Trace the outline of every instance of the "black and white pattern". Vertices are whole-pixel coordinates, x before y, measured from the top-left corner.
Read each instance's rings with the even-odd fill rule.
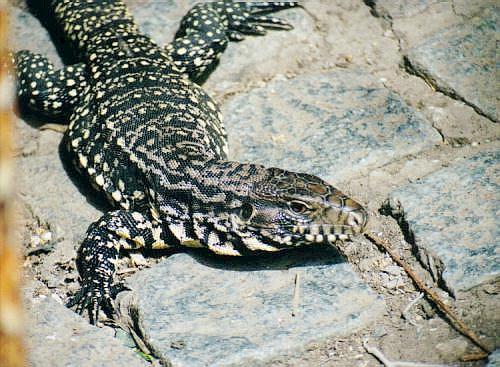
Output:
[[[15,57],[19,82],[19,95],[31,109],[50,116],[64,116],[70,124],[64,139],[75,164],[97,190],[105,193],[116,210],[108,213],[90,226],[78,252],[77,263],[83,286],[70,303],[81,312],[88,310],[91,322],[97,323],[99,308],[113,315],[113,297],[123,286],[112,283],[119,250],[141,248],[160,249],[175,246],[206,247],[218,254],[238,256],[255,251],[276,251],[304,244],[333,243],[361,232],[366,225],[367,214],[360,205],[317,177],[258,165],[227,161],[226,137],[218,105],[194,82],[210,71],[229,42],[242,40],[245,35],[263,35],[269,29],[292,29],[288,22],[267,14],[299,5],[294,2],[237,3],[228,0],[196,5],[183,19],[175,40],[163,49],[139,31],[123,3],[117,0],[56,0],[51,2],[58,22],[78,52],[80,63],[56,71],[45,57],[22,50]]]

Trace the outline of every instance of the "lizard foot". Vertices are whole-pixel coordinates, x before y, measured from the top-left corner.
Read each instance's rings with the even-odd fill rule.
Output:
[[[125,290],[130,290],[126,285],[120,282],[112,285],[109,280],[95,279],[84,279],[80,290],[67,302],[66,306],[69,308],[76,306],[76,312],[82,315],[86,309],[88,312],[90,323],[96,325],[99,319],[99,311],[102,309],[109,319],[114,319],[116,315],[114,300],[117,294]]]
[[[297,2],[253,2],[247,3],[245,2],[229,3],[223,10],[227,16],[228,22],[228,29],[227,34],[230,40],[235,41],[240,41],[244,39],[244,35],[266,35],[266,29],[276,29],[289,30],[294,28],[287,20],[265,14],[274,12],[289,8],[300,6]]]

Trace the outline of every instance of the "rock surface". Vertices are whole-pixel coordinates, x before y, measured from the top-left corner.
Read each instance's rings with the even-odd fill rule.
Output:
[[[42,131],[38,140],[38,154],[18,159],[17,168],[22,174],[17,183],[19,195],[23,204],[35,220],[34,229],[50,237],[50,243],[53,247],[50,253],[40,260],[39,271],[51,287],[59,286],[60,266],[71,266],[76,255],[76,250],[84,237],[88,226],[102,215],[96,204],[104,204],[90,188],[72,169],[68,167],[69,172],[74,174],[69,176],[58,151],[62,135],[54,132]],[[30,251],[36,251],[40,242],[47,241],[36,241],[36,234]]]
[[[217,67],[206,82],[203,87],[214,94],[232,93],[244,89],[246,85],[262,79],[269,78],[278,73],[284,73],[289,69],[294,69],[299,64],[318,54],[321,38],[314,30],[313,20],[301,9],[291,9],[279,12],[279,17],[288,20],[295,28],[290,31],[269,31],[265,36],[257,37],[247,36],[243,42],[232,43],[226,50]],[[200,2],[196,0],[162,2],[147,0],[139,3],[135,1],[126,1],[134,15],[137,22],[142,30],[149,35],[160,45],[164,45],[172,40],[182,18],[193,5]],[[275,60],[287,60],[282,63]],[[152,18],[151,14],[160,15]],[[267,47],[262,47],[263,43]],[[259,48],[259,52],[254,51]]]
[[[26,49],[36,53],[40,53],[48,56],[51,62],[53,62],[56,67],[62,67],[62,61],[58,54],[55,46],[51,39],[50,35],[37,18],[25,10],[13,6],[10,10],[10,15],[13,20],[11,30],[11,46],[14,51]],[[36,33],[32,31],[36,29]]]
[[[488,356],[488,362],[486,366],[487,367],[496,367],[500,366],[500,349],[496,349],[493,353]]]
[[[495,151],[482,153],[431,174],[419,181],[402,187],[391,194],[390,204],[393,214],[397,217],[404,213],[404,222],[408,223],[410,241],[416,244],[420,258],[434,275],[435,274],[445,282],[447,288],[453,292],[464,291],[483,283],[497,279],[500,275],[500,254],[498,250],[498,240],[500,232],[498,224],[500,201],[500,185],[498,179],[500,175],[500,153]]]
[[[301,351],[309,344],[330,337],[347,335],[372,323],[380,317],[385,308],[383,300],[363,284],[348,264],[342,263],[333,249],[310,250],[296,253],[243,259],[193,258],[186,254],[175,254],[154,267],[132,276],[127,282],[135,290],[136,306],[139,310],[143,333],[158,352],[176,366],[247,366],[265,362],[271,359]],[[299,275],[298,287],[294,283]]]
[[[473,22],[469,21],[439,32],[408,52],[407,59],[412,70],[417,74],[421,75],[439,90],[463,100],[474,107],[478,112],[487,116],[491,119],[498,122],[499,91],[497,73],[498,67],[497,46],[496,42],[497,26],[499,21],[498,12],[494,9],[484,10],[484,15]]]
[[[360,70],[343,70],[334,72],[308,75],[289,80],[272,81],[267,86],[233,98],[226,103],[223,110],[230,144],[230,159],[248,161],[315,174],[333,183],[366,173],[371,167],[384,165],[392,160],[427,149],[441,140],[439,135],[423,117],[411,108],[397,95]]]
[[[27,174],[19,181],[20,193],[24,201],[28,202],[35,217],[40,218],[52,230],[55,242],[66,240],[77,244],[81,241],[90,222],[96,220],[101,216],[101,212],[87,201],[92,199],[91,195],[86,199],[85,195],[90,189],[85,182],[77,182],[78,178],[75,174],[73,181],[68,175],[61,160],[57,150],[49,154],[33,157],[22,158],[18,161],[19,169]],[[54,149],[57,149],[58,141],[50,139]],[[60,198],[59,203],[54,203],[54,198]],[[60,133],[54,137],[61,139]],[[81,192],[77,185],[81,185]]]
[[[71,310],[67,309],[59,300],[51,296],[37,294],[38,290],[45,288],[42,284],[31,284],[24,290],[27,300],[26,319],[28,323],[27,347],[29,354],[30,366],[37,367],[68,367],[72,366],[79,367],[104,366],[115,367],[132,366],[137,367],[150,365],[129,348],[125,347],[114,337],[111,329],[104,330],[90,325]]]

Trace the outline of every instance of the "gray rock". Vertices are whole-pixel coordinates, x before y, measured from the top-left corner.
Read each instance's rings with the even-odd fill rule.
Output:
[[[488,362],[486,366],[487,367],[496,367],[500,366],[500,349],[496,349],[495,351],[488,356]]]
[[[76,181],[78,175],[72,175],[74,183],[64,168],[58,149],[61,134],[52,133],[49,135],[44,131],[40,140],[44,145],[38,152],[44,151],[45,154],[17,159],[17,169],[23,173],[18,176],[18,189],[22,201],[40,227],[46,229],[50,232],[51,238],[48,245],[54,245],[51,253],[41,258],[41,264],[37,267],[50,287],[60,286],[61,278],[61,264],[73,264],[73,260],[76,256],[76,250],[83,239],[89,225],[103,214],[93,205],[87,201],[91,200],[95,203],[99,203],[95,198],[97,194],[91,191],[84,180],[80,182]]]
[[[445,5],[450,6],[456,15],[467,17],[473,17],[479,12],[488,7],[493,7],[498,4],[495,0],[455,0],[451,1],[443,0],[365,0],[365,2],[375,10],[376,15],[392,19],[409,18],[425,13],[434,5]],[[418,32],[422,30],[414,30],[414,32]]]
[[[171,361],[174,366],[247,366],[300,351],[310,342],[320,342],[329,337],[347,335],[374,322],[384,311],[384,301],[363,284],[348,264],[340,263],[337,253],[332,249],[310,250],[306,252],[292,252],[258,258],[224,258],[202,257],[195,259],[186,254],[176,254],[150,269],[141,272],[129,278],[128,283],[133,288],[143,334],[162,357]],[[296,274],[300,274],[298,297],[294,297],[294,282]]]
[[[269,30],[265,37],[253,36],[247,36],[244,42],[231,42],[221,58],[220,64],[214,71],[204,85],[205,89],[212,93],[222,94],[241,90],[247,85],[256,81],[298,69],[298,64],[316,54],[321,40],[320,35],[314,31],[314,23],[310,16],[301,9],[293,9],[278,12],[276,16],[286,19],[295,27],[290,31]],[[149,0],[139,2],[130,0],[126,2],[141,30],[152,37],[160,45],[164,45],[172,41],[182,18],[194,4],[205,1],[192,0],[186,1],[178,1],[172,0],[160,2]],[[260,52],[255,52],[256,48]]]
[[[320,50],[324,45],[320,34],[316,31],[314,20],[302,9],[291,9],[278,12],[274,15],[289,21],[295,29],[288,31],[269,30],[265,36],[247,36],[243,42],[232,42],[221,57],[219,65],[203,86],[208,92],[218,95],[237,92],[247,89],[249,85],[256,85],[279,75],[286,75],[304,71],[304,65],[312,65],[316,59],[321,57]]]
[[[81,241],[90,223],[96,220],[101,216],[101,212],[87,201],[85,194],[90,194],[89,199],[97,195],[90,192],[90,188],[84,180],[73,182],[65,170],[57,149],[59,142],[54,139],[51,143],[54,144],[52,152],[45,155],[22,158],[17,161],[19,169],[23,174],[19,178],[20,195],[29,206],[34,217],[51,229],[54,241],[68,240],[75,244]],[[57,134],[54,138],[60,139],[61,135]],[[81,190],[76,186],[80,185]],[[78,179],[75,174],[74,179]]]
[[[11,30],[12,38],[10,47],[15,51],[26,49],[36,53],[42,54],[48,57],[51,62],[53,62],[56,67],[61,67],[62,63],[61,59],[57,52],[56,48],[51,40],[49,33],[42,25],[39,20],[26,9],[21,9],[17,7],[10,7]]]
[[[471,18],[481,14],[481,12],[488,8],[492,9],[496,8],[498,12],[498,1],[494,0],[453,0],[453,9],[455,13],[462,16],[466,18]]]
[[[438,354],[447,360],[453,360],[458,355],[465,355],[469,346],[469,341],[462,337],[459,337],[451,339],[447,339],[435,345],[435,349]]]
[[[149,35],[159,45],[164,45],[171,42],[180,24],[181,19],[194,4],[201,1],[190,0],[180,1],[170,0],[164,1],[146,0],[138,2],[135,0],[124,0],[139,27],[141,31]]]
[[[26,337],[30,366],[37,367],[63,367],[75,366],[98,367],[102,366],[119,367],[126,366],[137,367],[150,365],[131,349],[121,345],[117,339],[113,337],[111,329],[101,329],[93,326],[73,312],[62,305],[49,295],[36,295],[36,286],[25,289],[27,330]],[[40,289],[45,287],[40,284]]]
[[[328,181],[337,182],[365,173],[372,167],[380,166],[395,159],[424,150],[440,142],[440,136],[422,116],[402,101],[400,97],[375,81],[369,75],[357,70],[343,70],[334,72],[306,75],[294,79],[274,81],[264,87],[230,99],[223,108],[230,147],[230,159],[250,161],[297,171],[303,171],[320,176]]]
[[[433,4],[437,3],[443,0],[370,0],[372,1],[366,0],[365,1],[374,8],[379,16],[388,16],[391,18],[397,18],[408,17],[413,16],[420,13],[424,11]]]
[[[410,241],[415,243],[421,260],[433,273],[443,280],[447,288],[453,292],[464,291],[485,282],[498,278],[500,274],[500,255],[498,250],[499,226],[499,201],[500,153],[496,151],[482,153],[434,173],[417,182],[402,187],[391,194],[389,203],[392,214],[400,219],[405,226],[409,226],[407,233]]]
[[[497,33],[497,24],[499,20],[497,11],[493,8],[484,10],[481,17],[473,21],[468,21],[439,32],[408,52],[406,57],[410,69],[427,80],[439,90],[456,98],[463,100],[477,111],[493,120],[498,122],[498,81],[496,76],[498,67],[496,37]]]

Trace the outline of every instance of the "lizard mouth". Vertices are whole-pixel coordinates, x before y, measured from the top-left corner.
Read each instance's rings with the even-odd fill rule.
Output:
[[[350,240],[352,239],[353,235],[351,234],[340,233],[320,234],[316,234],[308,233],[303,235],[303,237],[307,243],[321,243],[325,244],[334,245],[337,241]]]
[[[339,240],[347,240],[352,238],[352,236],[358,232],[356,229],[351,226],[347,225],[333,224],[308,224],[304,225],[297,225],[292,227],[292,232],[299,235],[303,236],[308,242],[312,242],[323,243],[321,242],[333,243]]]
[[[326,235],[320,234],[314,235],[309,233],[299,237],[295,239],[297,245],[305,245],[318,244],[331,246],[337,248],[336,244],[339,242],[352,240],[353,235],[349,234],[330,234]]]
[[[276,230],[280,229],[282,231],[284,230],[289,233],[286,235],[282,233],[280,237],[288,238],[288,241],[294,242],[297,244],[309,244],[313,243],[333,245],[338,241],[351,240],[354,235],[358,233],[355,228],[347,225],[342,225],[306,223],[297,225],[277,226],[252,225],[251,228],[256,231],[265,232],[267,231],[276,233]]]

